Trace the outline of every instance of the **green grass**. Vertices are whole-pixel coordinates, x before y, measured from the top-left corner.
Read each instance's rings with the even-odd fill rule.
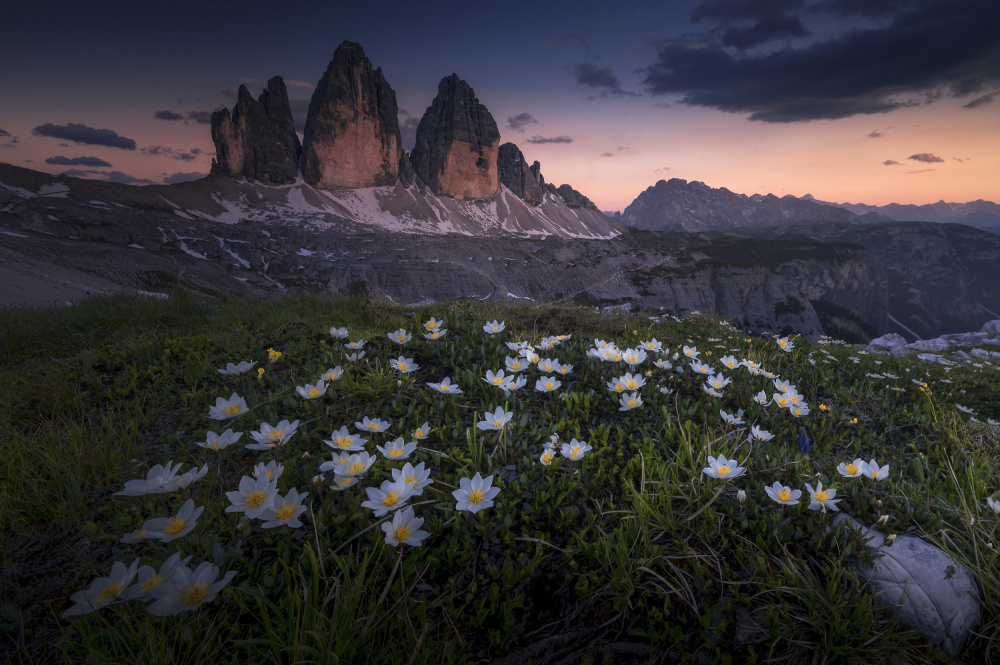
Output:
[[[869,525],[888,515],[884,532],[914,534],[943,548],[970,570],[980,586],[983,622],[962,658],[975,663],[998,644],[1000,607],[997,519],[985,503],[1000,492],[999,429],[970,421],[955,405],[971,407],[980,420],[1000,419],[999,370],[988,363],[951,368],[796,340],[792,353],[782,352],[771,339],[724,328],[713,316],[651,321],[647,314],[598,315],[584,308],[458,302],[413,308],[359,298],[203,301],[177,292],[170,299],[96,298],[62,310],[0,312],[0,529],[4,570],[0,615],[0,660],[25,663],[223,663],[683,662],[698,654],[716,662],[926,662],[936,651],[881,611],[855,568],[874,559],[854,532],[829,528],[832,514],[774,504],[762,489],[776,480],[801,489],[817,480],[838,489],[841,509]],[[365,416],[389,419],[391,436],[369,436],[368,451],[429,421],[433,431],[410,461],[426,463],[435,482],[411,502],[430,535],[421,548],[387,546],[362,489],[379,484],[395,465],[380,458],[359,485],[342,492],[310,483],[330,451],[322,439]],[[177,550],[239,574],[217,599],[194,613],[156,619],[135,601],[69,620],[60,618],[72,595],[108,572],[113,561],[156,563]],[[585,356],[595,337],[629,347],[656,336],[669,354],[691,344],[715,367],[723,354],[753,359],[798,387],[813,411],[802,419],[752,401],[758,391],[775,392],[770,381],[737,368],[721,399],[704,394],[701,378],[644,364],[643,406],[623,413],[605,383],[629,369]],[[254,466],[277,455],[286,468],[278,486],[310,492],[301,529],[243,527],[225,497]],[[544,356],[575,365],[554,394],[533,391],[538,370],[529,370],[529,385],[509,397],[480,379],[503,366],[509,340],[532,341],[562,333],[573,337]],[[112,496],[127,481],[168,460],[211,467],[207,476],[179,494],[128,498]],[[170,544],[118,542],[152,516],[173,514],[188,497],[206,508],[193,532]],[[478,471],[502,488],[494,506],[477,514],[456,511],[451,491]],[[278,453],[244,450],[251,431],[284,418],[301,420],[298,432]],[[594,449],[577,462],[559,457],[545,467],[537,459],[552,433],[587,441]],[[891,464],[888,481],[840,478],[835,466],[858,457]],[[748,474],[727,484],[702,475],[709,454],[739,457]],[[207,418],[208,407],[234,391],[247,399],[251,412],[224,425]],[[347,370],[320,401],[304,401],[294,390],[337,364]],[[194,443],[229,427],[246,433],[238,444],[212,456]],[[351,340],[367,339],[365,359],[348,364],[329,327],[348,327]],[[502,436],[475,428],[484,412],[501,405],[515,414]],[[228,377],[215,370],[241,360],[258,360],[264,376]],[[444,319],[448,334],[438,342],[422,339],[419,326],[432,316]],[[424,385],[448,376],[465,390],[461,395],[440,395]],[[400,376],[387,362],[401,354],[414,358],[420,370]],[[746,409],[747,428],[724,425],[719,409]],[[750,445],[746,435],[751,423],[777,435],[769,443]],[[402,349],[385,336],[402,326],[414,335]],[[484,322],[505,320],[506,330],[494,339],[481,331]],[[807,457],[796,444],[802,426],[812,443]],[[735,501],[739,487],[749,494],[745,505]],[[283,354],[269,365],[269,347]]]

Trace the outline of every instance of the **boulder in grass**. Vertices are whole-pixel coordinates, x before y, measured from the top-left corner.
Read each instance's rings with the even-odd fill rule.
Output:
[[[907,342],[901,335],[894,333],[890,333],[869,341],[868,346],[875,350],[885,351],[890,353],[897,354],[906,350]]]
[[[878,603],[897,615],[902,625],[913,629],[952,658],[960,653],[971,632],[979,627],[981,618],[978,586],[972,574],[941,549],[914,536],[903,534],[897,536],[891,545],[884,545],[885,535],[873,527],[865,527],[851,516],[841,513],[834,518],[834,525],[846,521],[849,526],[861,531],[869,546],[877,549],[883,556],[875,561],[872,567],[861,568],[862,577],[870,586]]]

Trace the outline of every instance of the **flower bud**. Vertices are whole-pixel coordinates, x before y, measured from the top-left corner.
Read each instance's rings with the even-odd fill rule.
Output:
[[[302,455],[299,461],[303,463],[309,461],[311,457],[308,451],[305,451]]]
[[[884,540],[884,544],[887,546],[891,546],[896,538],[896,534],[891,534],[887,536],[886,536]]]
[[[311,482],[313,486],[319,487],[323,485],[325,481],[325,478],[323,474],[318,474],[313,477]]]
[[[744,504],[746,501],[746,494],[745,490],[741,489],[737,492],[737,500],[740,504]]]

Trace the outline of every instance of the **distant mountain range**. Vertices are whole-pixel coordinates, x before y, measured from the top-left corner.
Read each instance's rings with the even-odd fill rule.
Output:
[[[652,230],[697,232],[740,229],[746,227],[798,221],[830,221],[863,224],[894,221],[919,221],[941,223],[961,223],[1000,235],[1000,205],[982,200],[966,203],[939,203],[921,206],[896,204],[878,206],[820,201],[808,194],[802,197],[735,193],[725,188],[713,188],[701,182],[675,179],[661,180],[641,193],[623,212],[608,212],[604,214],[631,227]]]

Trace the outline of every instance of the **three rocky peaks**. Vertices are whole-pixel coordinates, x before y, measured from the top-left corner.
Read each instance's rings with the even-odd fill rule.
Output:
[[[476,97],[470,85],[455,74],[442,78],[437,94],[418,124],[415,145],[410,155],[403,150],[398,122],[395,93],[384,77],[381,68],[374,69],[359,44],[346,41],[339,46],[311,98],[302,143],[296,134],[283,78],[273,77],[256,101],[242,84],[232,113],[224,109],[212,113],[211,130],[217,153],[212,163],[212,174],[247,177],[270,185],[292,184],[300,171],[305,182],[319,189],[335,190],[419,183],[435,194],[460,200],[498,197],[502,184],[533,207],[541,203],[547,191],[559,196],[567,206],[597,209],[591,201],[566,184],[558,188],[544,182],[538,161],[529,166],[514,143],[500,144],[500,133],[490,112]]]

